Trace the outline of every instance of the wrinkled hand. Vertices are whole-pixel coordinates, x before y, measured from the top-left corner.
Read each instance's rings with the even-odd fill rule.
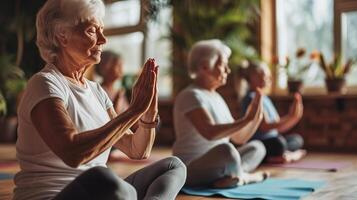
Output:
[[[292,104],[290,108],[289,114],[293,117],[298,120],[303,116],[303,107],[302,98],[300,94],[299,93],[295,93],[294,95],[294,99]]]
[[[141,119],[146,122],[151,122],[155,121],[156,117],[158,113],[158,89],[157,78],[156,80],[154,92],[154,95],[151,103],[148,109],[144,114]],[[156,79],[159,75],[159,66],[158,66],[154,63],[155,65],[155,67]]]
[[[143,114],[150,109],[148,108],[150,107],[157,92],[157,72],[158,70],[156,65],[154,59],[148,59],[145,63],[141,73],[133,87],[132,91],[132,95],[130,105],[130,107],[140,114]]]
[[[257,89],[256,92],[256,94],[249,106],[248,105],[247,111],[245,115],[245,118],[249,120],[249,121],[253,120],[256,122],[254,123],[259,123],[262,121],[263,117],[263,113],[262,96],[262,91],[259,89]]]

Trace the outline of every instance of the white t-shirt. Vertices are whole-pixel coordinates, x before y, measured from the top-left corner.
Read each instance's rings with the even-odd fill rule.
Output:
[[[176,98],[174,106],[174,124],[176,139],[173,148],[173,154],[178,157],[187,165],[193,160],[201,156],[214,147],[219,144],[229,142],[229,137],[210,141],[203,137],[197,130],[191,122],[185,115],[187,113],[198,108],[204,108],[211,116],[216,124],[233,123],[234,119],[231,114],[227,105],[219,93],[198,88],[197,86],[191,85],[182,91]]]
[[[60,98],[63,102],[74,124],[79,132],[90,130],[102,126],[110,120],[107,110],[112,107],[112,103],[105,92],[99,84],[85,79],[85,87],[80,87],[72,83],[64,77],[54,65],[48,64],[41,71],[33,76],[29,81],[18,110],[18,138],[16,143],[17,157],[20,165],[21,171],[16,174],[14,181],[16,185],[14,192],[14,200],[24,200],[51,199],[65,187],[69,183],[75,179],[83,171],[95,166],[106,166],[109,153],[109,149],[105,151],[89,162],[76,168],[72,168],[66,165],[59,157],[55,155],[42,139],[33,124],[30,116],[33,108],[41,101],[47,98]]]

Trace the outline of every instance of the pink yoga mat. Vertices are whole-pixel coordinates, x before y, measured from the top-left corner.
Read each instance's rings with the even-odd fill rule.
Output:
[[[351,163],[349,162],[342,162],[322,161],[314,160],[312,161],[306,160],[302,160],[294,163],[280,164],[268,164],[268,166],[269,166],[288,168],[308,169],[322,170],[334,172],[347,167],[351,165]]]
[[[0,169],[5,168],[14,167],[18,165],[17,161],[0,161]]]

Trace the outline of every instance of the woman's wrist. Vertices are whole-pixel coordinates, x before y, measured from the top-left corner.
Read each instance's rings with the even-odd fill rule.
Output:
[[[153,119],[155,120],[151,120],[149,121],[145,120],[142,118],[139,119],[139,126],[145,128],[149,129],[154,128],[155,128],[159,125],[160,121],[160,119],[159,115],[155,115],[157,116]]]

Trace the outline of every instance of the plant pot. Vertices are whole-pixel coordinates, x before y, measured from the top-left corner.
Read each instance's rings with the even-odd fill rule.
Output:
[[[343,78],[338,78],[334,79],[325,79],[326,87],[328,92],[331,93],[344,93],[346,92],[345,83],[345,79]]]
[[[18,121],[16,116],[12,116],[8,117],[0,118],[0,143],[14,143],[16,142],[17,134],[17,127]]]
[[[288,92],[290,93],[294,93],[298,92],[301,93],[303,86],[303,82],[300,80],[288,80]]]

